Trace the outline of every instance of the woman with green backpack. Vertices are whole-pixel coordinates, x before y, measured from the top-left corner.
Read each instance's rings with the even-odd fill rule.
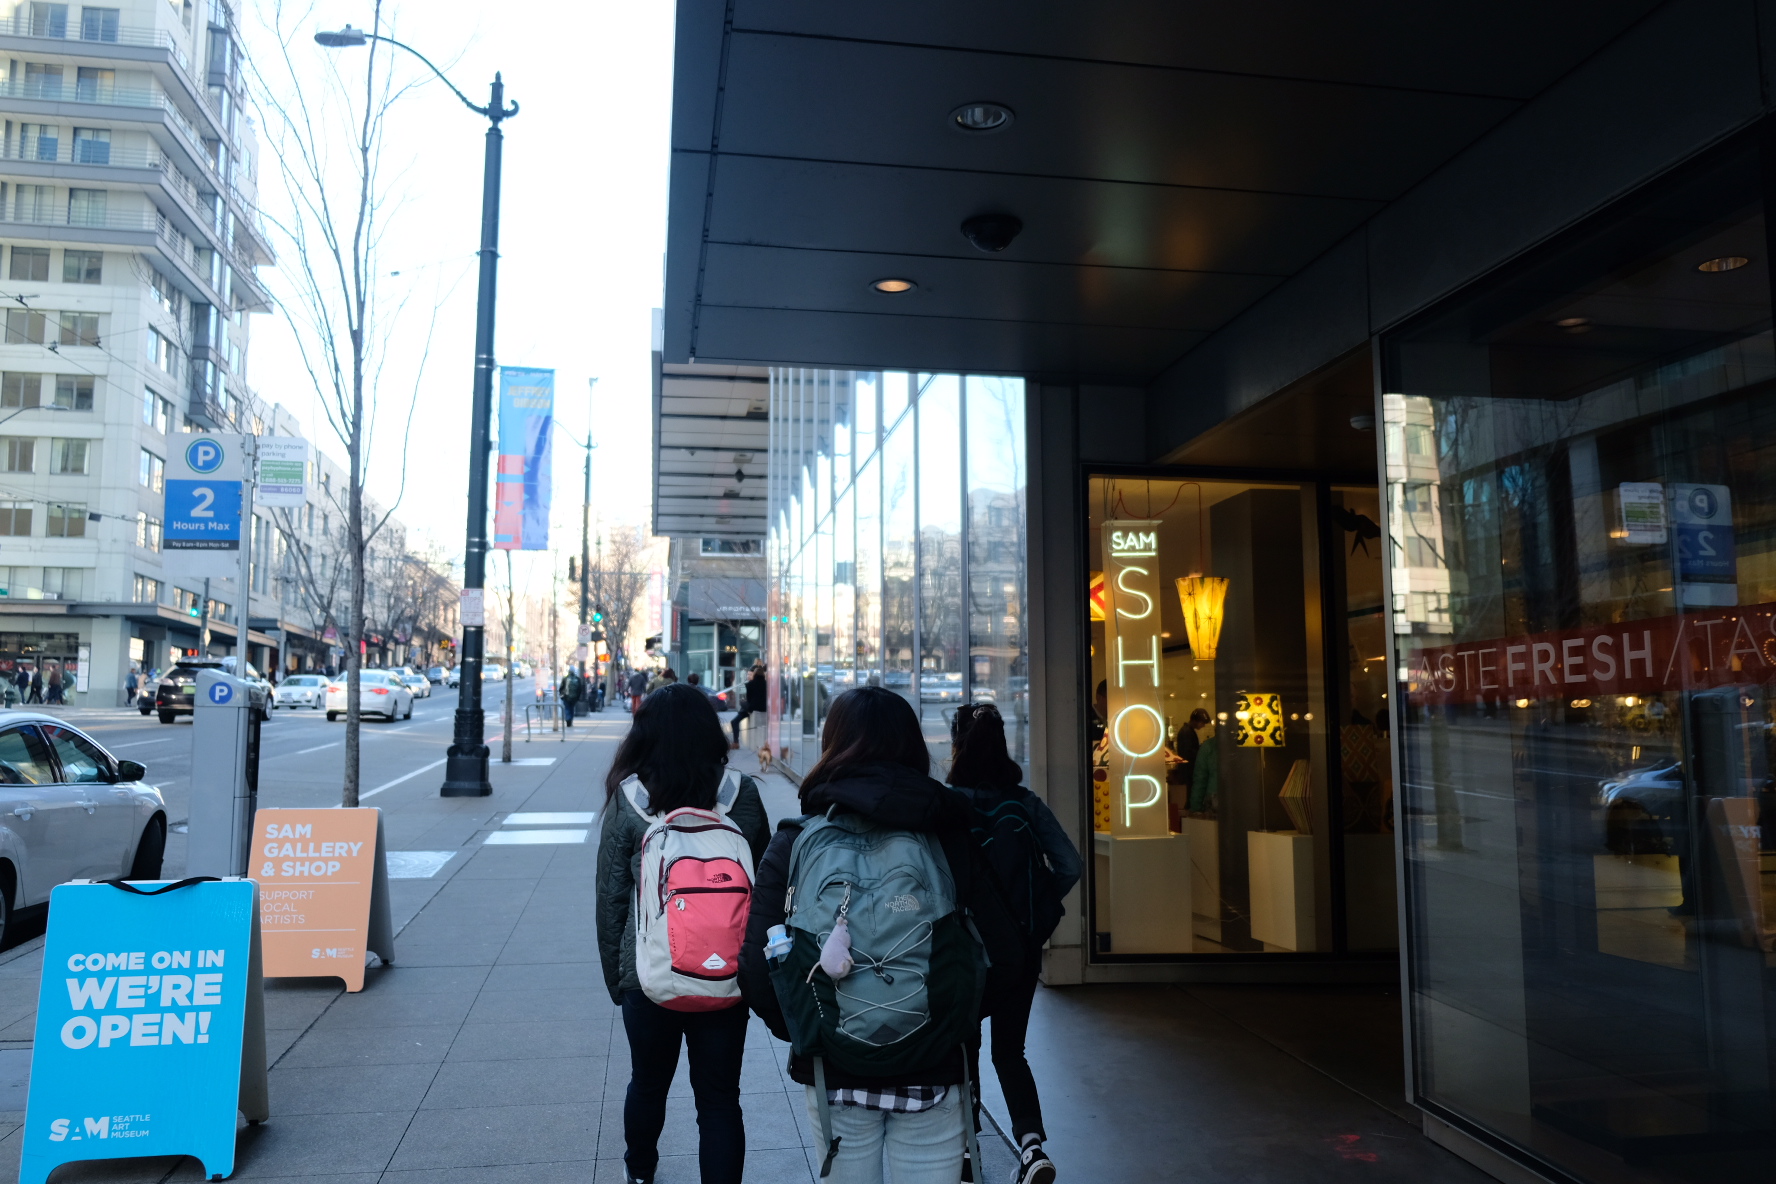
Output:
[[[1022,785],[1022,769],[1009,755],[1003,719],[993,703],[960,706],[952,724],[953,756],[948,782],[968,793],[973,805],[972,831],[995,883],[1008,901],[1023,942],[1018,960],[992,967],[991,1056],[1019,1148],[1020,1163],[1013,1184],[1052,1184],[1056,1169],[1041,1145],[1046,1138],[1037,1087],[1025,1055],[1025,1038],[1041,965],[1041,949],[1064,913],[1061,901],[1082,876],[1082,858],[1047,805]]]
[[[770,836],[768,819],[754,782],[727,769],[728,745],[717,714],[697,688],[674,684],[646,697],[611,764],[602,816],[596,887],[596,927],[601,961],[611,998],[621,1007],[632,1073],[624,1104],[625,1184],[652,1184],[659,1157],[657,1146],[682,1045],[688,1052],[699,1127],[701,1184],[741,1184],[746,1142],[738,1089],[749,1013],[735,981],[758,858]]]
[[[917,716],[907,701],[886,688],[864,686],[833,699],[822,735],[822,755],[801,783],[802,818],[782,820],[759,867],[741,964],[741,988],[749,1004],[778,1038],[792,1042],[789,1076],[806,1087],[810,1116],[820,1140],[821,1178],[834,1184],[882,1184],[884,1156],[895,1184],[957,1184],[974,1143],[968,1046],[976,1041],[988,957],[1010,956],[1020,945],[1008,909],[985,875],[970,829],[973,812],[969,797],[930,778],[930,759]]]

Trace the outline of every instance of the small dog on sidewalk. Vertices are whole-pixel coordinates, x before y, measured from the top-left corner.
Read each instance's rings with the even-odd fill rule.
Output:
[[[762,773],[769,772],[772,764],[772,755],[768,744],[761,747],[758,752],[759,770]]]

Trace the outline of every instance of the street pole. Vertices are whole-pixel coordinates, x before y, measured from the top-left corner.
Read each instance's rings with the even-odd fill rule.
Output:
[[[592,651],[589,635],[589,535],[592,451],[594,446],[591,432],[592,416],[592,400],[598,378],[589,378],[587,434],[585,446],[584,479],[584,494],[582,510],[582,550],[580,560],[580,591],[578,639],[584,648],[580,655],[581,679],[586,680],[586,662]]]
[[[485,655],[485,561],[488,539],[488,476],[494,359],[495,300],[502,143],[501,121],[516,113],[516,106],[506,109],[501,75],[496,73],[488,106],[480,111],[490,120],[485,145],[483,199],[469,470],[468,502],[464,562],[464,597],[482,604],[481,616],[474,620],[464,619],[459,703],[455,713],[453,742],[448,750],[442,796],[488,796],[493,792],[489,778],[489,750],[484,741],[485,720],[482,702],[482,680]]]
[[[202,602],[200,606],[200,647],[199,658],[206,660],[209,656],[210,632],[209,616],[210,594],[211,584],[210,577],[205,576],[203,585]]]
[[[239,580],[240,593],[236,616],[237,635],[235,676],[243,679],[247,677],[250,607],[253,530],[253,504],[256,481],[257,438],[252,434],[242,433],[242,504],[240,529]]]

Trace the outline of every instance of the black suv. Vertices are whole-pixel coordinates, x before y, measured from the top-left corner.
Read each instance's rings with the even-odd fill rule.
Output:
[[[218,660],[185,659],[163,674],[151,698],[144,695],[140,709],[144,716],[155,710],[161,724],[172,724],[178,716],[193,714],[197,675],[200,670],[209,669],[235,675],[236,660],[230,657]],[[270,692],[249,662],[244,677],[250,684],[249,697],[253,709],[262,722],[270,720]]]

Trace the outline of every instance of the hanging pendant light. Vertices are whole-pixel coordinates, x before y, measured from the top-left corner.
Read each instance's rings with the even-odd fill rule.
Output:
[[[1176,581],[1183,616],[1193,656],[1201,660],[1215,660],[1224,617],[1224,603],[1229,581],[1222,577],[1205,576],[1194,573]]]

